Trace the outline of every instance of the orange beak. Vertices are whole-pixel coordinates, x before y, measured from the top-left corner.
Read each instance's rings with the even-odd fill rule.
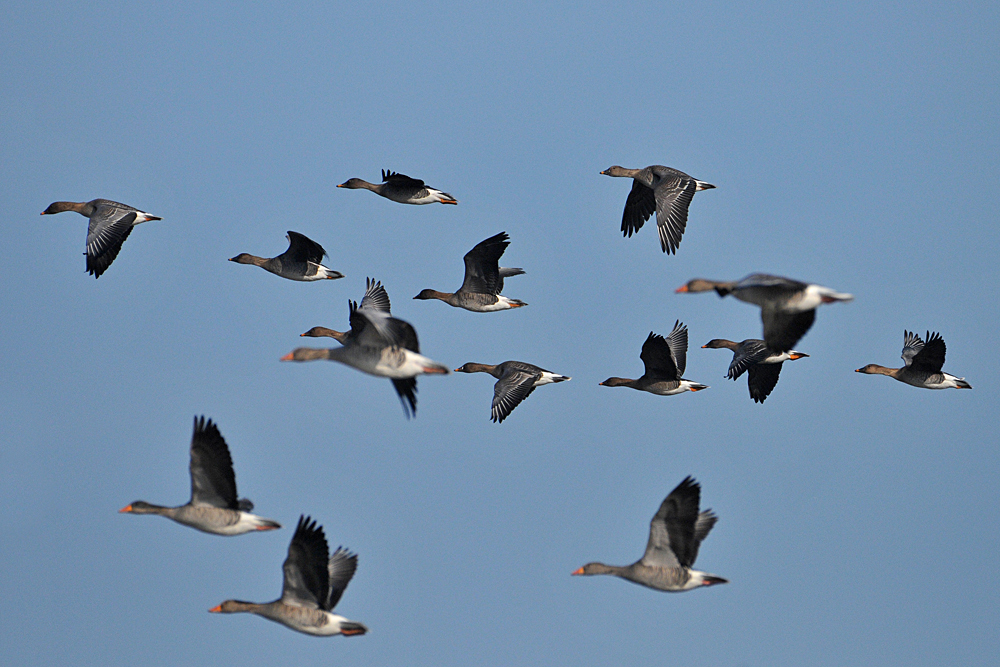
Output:
[[[675,293],[685,293],[689,291],[687,285],[683,285],[675,290]]]
[[[279,359],[279,361],[290,361],[294,360],[293,354],[292,353],[288,353]]]
[[[211,613],[221,613],[222,609],[222,605],[221,604],[209,610],[207,610]]]
[[[584,569],[585,568],[581,567],[571,573],[571,575],[575,576],[576,575],[583,575],[584,573]]]
[[[125,507],[119,510],[119,513],[130,513],[133,511],[131,503]]]

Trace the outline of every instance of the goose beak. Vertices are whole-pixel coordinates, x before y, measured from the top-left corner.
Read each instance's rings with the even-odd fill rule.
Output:
[[[687,285],[683,285],[675,290],[675,293],[685,293],[689,291]]]
[[[222,606],[221,604],[214,607],[212,609],[208,610],[210,613],[221,613],[222,611]]]
[[[576,576],[585,574],[584,573],[584,569],[585,568],[581,567],[571,573],[571,576]]]
[[[131,513],[133,510],[131,503],[125,507],[119,510],[119,513]]]
[[[290,361],[294,360],[294,357],[292,353],[288,353],[279,359],[279,361]]]

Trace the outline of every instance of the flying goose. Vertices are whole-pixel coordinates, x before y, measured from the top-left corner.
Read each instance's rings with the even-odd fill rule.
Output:
[[[281,597],[273,602],[261,603],[227,600],[208,611],[215,613],[253,613],[286,626],[296,631],[316,636],[347,635],[364,635],[368,627],[332,612],[354,574],[357,566],[357,556],[340,547],[330,556],[323,528],[308,516],[301,516],[290,544],[287,557],[283,565],[283,585]]]
[[[556,383],[570,380],[570,377],[556,374],[529,363],[517,361],[506,361],[497,365],[493,365],[469,362],[454,370],[455,372],[470,373],[485,372],[498,379],[494,387],[494,396],[491,408],[491,418],[494,423],[502,423],[517,406],[533,392],[536,387],[551,383]]]
[[[366,278],[366,291],[359,305],[359,309],[372,309],[390,316],[391,306],[390,301],[386,291],[380,281],[376,281],[370,278]],[[301,334],[300,337],[328,337],[332,338],[345,345],[351,332],[341,332],[320,326],[316,326]],[[412,350],[416,352],[420,351],[417,344],[417,349]]]
[[[724,348],[733,351],[734,355],[726,377],[735,381],[746,371],[748,375],[748,387],[751,398],[758,403],[763,403],[776,386],[783,362],[810,356],[793,350],[780,353],[769,350],[762,339],[747,339],[739,343],[724,339],[713,339],[701,348],[718,349]]]
[[[362,307],[354,302],[349,302],[351,331],[345,333],[328,331],[344,345],[339,348],[297,348],[283,357],[280,361],[308,361],[325,359],[339,362],[371,375],[390,378],[403,405],[404,412],[408,418],[416,414],[416,376],[422,374],[448,374],[448,367],[419,354],[419,342],[414,328],[408,322],[389,316],[387,312],[374,307]]]
[[[678,592],[715,584],[728,583],[727,579],[692,569],[701,543],[717,521],[717,517],[710,509],[699,513],[700,485],[689,475],[666,497],[651,522],[649,538],[645,553],[639,561],[627,566],[612,566],[597,562],[589,563],[574,571],[572,575],[588,575],[609,574],[661,591]]]
[[[664,253],[675,254],[686,227],[689,206],[695,192],[715,188],[712,184],[700,181],[681,171],[660,165],[652,165],[642,169],[628,169],[618,166],[613,166],[599,173],[609,176],[633,178],[633,184],[624,208],[621,230],[626,238],[637,232],[655,211],[661,249]]]
[[[82,203],[61,201],[51,203],[41,215],[54,214],[67,211],[75,211],[90,219],[86,242],[86,270],[97,278],[103,274],[116,258],[123,244],[135,226],[149,220],[161,220],[161,217],[154,216],[127,205],[104,199],[97,199]]]
[[[853,300],[853,295],[837,292],[829,288],[772,275],[759,273],[749,275],[741,280],[728,282],[694,279],[677,289],[677,293],[693,293],[714,290],[722,297],[731,294],[739,300],[760,306],[766,346],[777,352],[788,352],[812,326],[815,318],[815,308],[821,304]]]
[[[344,183],[337,185],[338,188],[355,189],[367,189],[395,202],[418,205],[435,203],[450,204],[458,204],[457,200],[448,193],[426,186],[424,181],[382,169],[382,176],[383,182],[379,184],[373,184],[359,178],[352,178]]]
[[[476,312],[489,312],[527,306],[525,302],[515,299],[510,299],[500,294],[503,288],[505,278],[525,273],[522,268],[500,268],[498,263],[510,242],[506,232],[501,232],[479,243],[464,256],[465,274],[463,285],[457,292],[451,293],[440,292],[430,289],[423,289],[414,299],[422,300],[439,299],[453,306]]]
[[[917,387],[931,389],[944,389],[948,388],[971,389],[971,385],[963,379],[942,371],[946,350],[945,342],[939,333],[927,333],[926,343],[916,334],[904,330],[904,345],[901,357],[905,363],[904,367],[897,369],[889,368],[874,364],[869,364],[855,371],[860,373],[886,375],[904,383]]]
[[[288,231],[286,237],[289,242],[289,247],[285,252],[273,258],[263,258],[246,253],[242,253],[228,260],[236,263],[255,265],[286,279],[298,281],[311,281],[343,278],[344,274],[321,265],[322,258],[328,254],[321,245],[303,235],[293,231]]]
[[[672,332],[666,337],[650,332],[642,347],[640,358],[644,365],[644,374],[638,379],[611,377],[599,384],[603,386],[614,387],[623,386],[663,396],[678,394],[687,391],[699,391],[709,386],[681,378],[686,366],[686,354],[688,343],[687,327],[678,320]]]
[[[177,507],[163,507],[138,500],[121,509],[119,513],[146,514],[157,514],[204,532],[226,536],[237,535],[253,531],[273,530],[282,527],[277,522],[251,514],[253,503],[246,499],[237,499],[235,476],[230,452],[216,424],[204,417],[195,417],[190,450],[191,499],[187,504]]]

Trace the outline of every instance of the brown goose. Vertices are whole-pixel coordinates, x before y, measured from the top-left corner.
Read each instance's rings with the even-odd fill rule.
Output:
[[[926,343],[915,333],[904,331],[904,345],[901,357],[905,363],[904,367],[897,369],[888,368],[875,364],[869,364],[855,371],[860,373],[885,375],[916,387],[931,389],[961,388],[972,389],[971,385],[963,379],[942,371],[946,350],[945,343],[939,333],[927,333]]]
[[[737,299],[760,307],[766,346],[777,352],[788,352],[811,327],[815,319],[815,309],[821,304],[854,300],[852,295],[838,292],[826,287],[806,283],[768,274],[752,274],[739,281],[714,281],[702,279],[694,279],[677,289],[677,293],[693,293],[714,290],[722,297],[731,294]]]
[[[308,516],[301,516],[283,565],[283,588],[281,597],[275,601],[262,604],[229,599],[208,611],[215,613],[252,613],[284,625],[299,632],[317,636],[346,635],[361,635],[367,632],[367,626],[331,612],[343,594],[357,567],[357,556],[340,547],[330,556],[323,528]]]
[[[195,417],[190,452],[191,499],[187,504],[177,507],[164,507],[141,501],[136,501],[121,509],[121,513],[161,515],[187,526],[212,534],[228,536],[254,531],[273,530],[281,527],[279,523],[251,514],[253,503],[246,499],[237,499],[234,470],[229,450],[216,425],[209,419]]]
[[[484,364],[469,362],[456,369],[455,372],[470,373],[482,372],[490,374],[499,380],[495,383],[491,412],[491,418],[494,423],[502,423],[517,406],[533,392],[536,387],[546,384],[567,381],[570,377],[556,374],[529,363],[517,361],[506,361],[497,365]]]
[[[675,254],[686,227],[689,206],[695,192],[715,188],[712,184],[700,181],[681,171],[660,165],[653,165],[642,169],[628,169],[618,166],[613,166],[599,173],[610,176],[633,178],[633,185],[627,199],[623,214],[621,230],[627,238],[638,231],[655,211],[661,248],[664,253]]]
[[[677,320],[673,331],[665,338],[661,335],[650,332],[643,345],[640,357],[644,364],[644,374],[638,379],[611,377],[598,384],[602,386],[615,387],[623,386],[659,395],[672,395],[690,391],[698,391],[709,387],[703,384],[680,378],[686,367],[686,354],[688,343],[687,326]]]
[[[311,281],[343,278],[345,274],[329,269],[321,264],[322,258],[328,254],[320,244],[297,232],[288,231],[286,237],[289,242],[289,247],[285,252],[273,258],[263,258],[246,253],[242,253],[228,260],[236,263],[256,265],[272,273],[284,278],[297,281]]]
[[[424,181],[387,170],[382,170],[383,183],[373,184],[358,178],[352,178],[336,187],[350,189],[367,189],[395,202],[418,205],[435,203],[450,204],[458,204],[457,200],[448,193],[426,186]]]
[[[724,339],[713,339],[701,348],[716,349],[728,349],[735,353],[726,377],[735,381],[746,371],[748,375],[748,387],[751,398],[758,403],[763,403],[776,386],[783,362],[810,356],[793,350],[780,353],[769,350],[762,339],[747,339],[739,343]]]
[[[86,243],[86,270],[97,278],[101,276],[116,258],[123,244],[135,226],[149,220],[161,220],[162,218],[154,216],[127,205],[104,199],[96,199],[85,203],[59,201],[51,204],[40,215],[54,214],[67,211],[75,211],[90,219]]]
[[[488,312],[516,308],[529,305],[517,299],[510,299],[500,294],[503,288],[505,278],[525,273],[523,269],[499,267],[498,263],[510,242],[506,232],[502,232],[479,243],[464,256],[465,274],[463,285],[456,293],[446,293],[424,288],[414,299],[421,300],[439,299],[453,306],[476,312]]]
[[[700,544],[717,521],[717,517],[710,509],[699,513],[700,485],[689,475],[666,497],[651,522],[649,539],[643,558],[628,566],[612,566],[597,562],[588,563],[571,574],[576,575],[610,574],[660,591],[677,592],[728,582],[726,579],[691,568],[697,557]]]

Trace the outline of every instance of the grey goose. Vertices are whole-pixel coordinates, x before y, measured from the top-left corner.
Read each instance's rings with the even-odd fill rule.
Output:
[[[760,307],[763,326],[763,338],[768,348],[777,352],[788,352],[811,327],[815,319],[815,309],[822,304],[853,300],[853,295],[837,292],[829,288],[768,274],[758,273],[749,275],[739,281],[716,281],[701,279],[694,279],[677,289],[677,293],[694,293],[714,290],[721,297],[731,294],[737,299]]]
[[[95,199],[88,202],[76,202],[58,201],[51,204],[40,215],[46,215],[69,211],[74,211],[89,219],[86,247],[86,270],[96,278],[100,277],[116,258],[123,244],[135,226],[146,221],[163,219],[139,210],[133,207],[106,199]]]
[[[202,417],[195,417],[190,452],[191,498],[187,504],[176,507],[164,507],[138,500],[121,509],[120,513],[161,515],[179,523],[207,533],[226,536],[237,535],[253,531],[273,530],[281,527],[279,523],[250,513],[254,504],[246,499],[238,499],[232,460],[228,447],[216,424]]]
[[[366,626],[332,612],[354,574],[357,566],[357,556],[340,547],[331,556],[323,528],[308,516],[301,516],[288,550],[288,554],[283,566],[283,584],[281,597],[269,603],[256,603],[229,599],[209,610],[213,613],[252,613],[281,624],[295,631],[316,636],[348,635],[364,635],[368,630]]]
[[[695,192],[715,188],[716,186],[696,179],[681,171],[661,165],[653,165],[640,169],[628,169],[616,165],[602,171],[601,175],[632,178],[633,183],[624,208],[621,229],[623,236],[629,237],[640,229],[655,211],[662,253],[675,254],[686,227],[689,206]]]
[[[616,566],[595,562],[589,563],[574,571],[572,575],[613,575],[643,586],[667,592],[679,592],[729,582],[724,578],[693,569],[700,545],[717,521],[717,517],[711,510],[699,511],[700,495],[700,485],[689,475],[665,498],[650,524],[650,533],[645,553],[641,559],[628,566]]]

